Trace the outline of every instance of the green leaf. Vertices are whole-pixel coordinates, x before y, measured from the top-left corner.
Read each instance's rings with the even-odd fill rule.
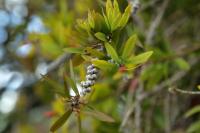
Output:
[[[128,60],[128,64],[132,65],[136,65],[145,63],[150,57],[153,53],[153,51],[148,51],[150,52],[146,52],[133,57],[130,57]]]
[[[106,5],[106,14],[108,17],[109,19],[112,13],[113,9],[113,8],[111,0],[107,0]]]
[[[72,59],[73,67],[74,67],[78,66],[84,62],[84,58],[83,60],[82,55],[78,54],[79,55],[75,54],[77,55],[73,55]]]
[[[68,53],[82,54],[83,54],[83,49],[81,48],[64,48],[64,51]]]
[[[71,114],[72,112],[73,111],[68,109],[58,120],[54,123],[50,129],[51,132],[54,132],[62,126],[67,120]]]
[[[67,80],[71,86],[73,91],[77,94],[75,95],[79,95],[79,93],[78,89],[74,80],[68,77],[67,76]]]
[[[88,62],[90,62],[93,58],[91,56],[85,55],[81,55],[84,60]]]
[[[119,25],[120,27],[124,27],[127,23],[129,19],[131,12],[131,5],[129,4],[125,10],[124,14],[123,14],[119,23]]]
[[[79,27],[84,30],[88,32],[89,34],[90,30],[90,26],[88,22],[89,21],[81,20],[83,19],[78,19],[77,22],[78,27]]]
[[[119,26],[119,20],[121,17],[121,13],[118,13],[120,14],[116,14],[118,15],[116,16],[111,24],[111,31],[112,31],[116,30]]]
[[[75,77],[73,67],[72,60],[69,61],[70,65],[70,75],[73,80],[75,79]]]
[[[77,116],[78,126],[79,131],[78,129],[79,133],[81,133],[82,128],[81,124],[82,126],[81,122],[81,118],[79,113]]]
[[[189,70],[190,69],[190,65],[183,59],[182,58],[179,58],[175,59],[175,62],[178,67],[183,70]]]
[[[128,58],[131,54],[137,41],[137,37],[135,34],[133,35],[129,38],[125,44],[122,55],[123,60],[124,59]]]
[[[40,75],[42,76],[42,80],[46,81],[45,82],[51,86],[52,86],[52,90],[53,92],[58,94],[64,97],[66,97],[65,93],[64,92],[63,88],[60,84],[53,80],[48,77],[46,76],[48,75]]]
[[[67,77],[67,79],[71,86],[74,92],[78,95],[79,95],[79,92],[75,82],[75,75],[74,74],[72,61],[70,59],[70,74],[71,78]]]
[[[111,57],[113,60],[120,64],[121,62],[121,61],[117,53],[113,47],[108,43],[105,43],[105,47],[107,52]]]
[[[95,33],[95,37],[100,40],[106,42],[107,41],[106,36],[106,35],[100,32],[96,32],[98,33]]]
[[[200,91],[200,85],[199,85],[197,87]]]
[[[90,26],[90,27],[94,29],[95,27],[95,22],[93,17],[91,11],[88,11],[88,22]]]
[[[114,4],[113,2],[114,7],[112,11],[111,10],[112,16],[113,17],[109,19],[111,28],[111,32],[115,30],[119,27],[119,20],[120,20],[122,16],[121,15],[121,11],[120,13],[119,6],[117,0],[114,0]]]
[[[64,91],[66,95],[66,97],[68,97],[69,99],[70,95],[70,94],[67,83],[67,78],[65,73],[63,73],[63,74],[64,88],[65,88]]]
[[[93,64],[97,67],[105,71],[109,71],[112,70],[116,68],[116,65],[115,65],[104,60],[93,60],[92,63]]]
[[[200,121],[199,121],[192,123],[189,127],[186,132],[189,133],[195,133],[200,132]]]
[[[95,109],[91,107],[89,107],[87,106],[89,110],[90,111],[84,111],[84,113],[93,117],[101,121],[108,122],[112,123],[116,121],[113,119],[113,118],[102,112],[98,111]]]
[[[119,13],[120,12],[119,7],[117,0],[114,0],[114,4],[113,2],[115,12]]]
[[[184,115],[186,118],[191,116],[197,113],[200,113],[200,105],[198,106],[196,106],[185,113],[185,115]]]
[[[109,21],[107,17],[103,11],[103,14],[104,20],[109,31],[111,29]]]
[[[86,55],[89,54],[91,56],[92,56],[100,58],[104,58],[106,56],[101,52],[96,50],[96,49],[90,47],[86,47],[88,48],[84,48],[86,49],[84,50]]]

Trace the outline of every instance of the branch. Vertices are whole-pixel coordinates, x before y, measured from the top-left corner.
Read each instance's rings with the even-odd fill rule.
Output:
[[[142,111],[142,106],[141,108],[142,101],[141,97],[143,93],[143,83],[140,83],[140,85],[138,89],[136,91],[135,107],[135,132],[138,133],[142,133],[141,127],[142,117],[141,119]]]
[[[64,54],[60,56],[54,61],[50,63],[47,69],[46,75],[47,74],[48,74],[56,70],[57,69],[63,64],[71,59],[72,55],[73,54],[69,54],[65,53]],[[41,79],[36,76],[37,75],[31,74],[33,75],[28,74],[30,75],[26,75],[24,76],[28,78],[24,78],[26,79],[20,88],[24,88],[30,86],[34,84],[40,80]]]
[[[57,58],[56,60],[49,64],[48,68],[47,69],[47,74],[50,73],[56,69],[65,62],[70,60],[72,56],[72,54],[70,54],[64,53],[64,54]]]
[[[189,91],[183,90],[176,88],[170,87],[172,88],[167,89],[170,91],[168,92],[174,93],[178,92],[178,93],[192,95],[200,95],[200,91]]]
[[[154,20],[152,21],[149,29],[146,36],[147,36],[146,39],[146,44],[151,44],[152,42],[152,38],[154,37],[155,33],[156,30],[158,26],[159,26],[162,19],[165,11],[170,0],[165,0],[163,3],[163,4],[158,12],[158,14]]]

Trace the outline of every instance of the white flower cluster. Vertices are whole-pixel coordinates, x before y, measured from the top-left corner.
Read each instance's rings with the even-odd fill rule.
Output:
[[[86,95],[86,93],[90,93],[91,92],[91,88],[95,83],[97,79],[98,75],[98,69],[92,64],[93,65],[89,65],[87,68],[87,70],[86,81],[82,81],[81,84],[82,90],[83,88],[82,93],[84,95]]]
[[[83,95],[87,95],[86,94],[91,92],[91,88],[95,83],[97,79],[99,70],[92,64],[87,67],[86,81],[83,81],[81,82],[82,92]],[[96,45],[98,46],[97,50],[99,51],[103,51],[104,49],[103,45],[101,43]],[[97,58],[93,58],[93,60],[99,59]]]

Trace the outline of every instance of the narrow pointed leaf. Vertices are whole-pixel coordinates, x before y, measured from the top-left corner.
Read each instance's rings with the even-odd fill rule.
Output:
[[[68,53],[82,54],[83,54],[83,49],[81,48],[64,48],[64,51]]]
[[[135,46],[137,40],[137,36],[135,34],[133,35],[129,38],[125,44],[122,55],[123,60],[124,59],[128,58],[131,54]]]
[[[67,83],[67,78],[65,73],[63,73],[63,77],[64,85],[64,91],[67,97],[68,97],[69,99],[70,95]]]
[[[72,112],[72,110],[67,110],[58,120],[54,123],[50,129],[51,132],[54,132],[62,126],[67,120],[71,114]]]
[[[108,122],[112,123],[116,121],[111,117],[102,112],[96,110],[96,109],[89,107],[88,106],[89,111],[84,111],[84,113],[93,117],[101,121]]]
[[[200,130],[200,121],[196,120],[198,121],[193,122],[186,131],[186,133],[198,133]]]
[[[90,62],[92,59],[92,57],[87,55],[82,55],[82,57],[85,61]]]
[[[107,52],[111,57],[112,59],[118,63],[120,63],[120,59],[117,53],[113,47],[108,43],[105,43],[105,47]]]
[[[97,67],[105,71],[110,71],[114,69],[116,69],[116,65],[115,65],[104,60],[93,60],[92,63],[93,64]]]
[[[127,23],[129,19],[131,12],[131,5],[129,4],[125,10],[124,14],[123,14],[121,19],[119,23],[120,28],[121,27],[124,27]]]
[[[46,76],[47,75],[41,75],[43,79],[48,85],[52,86],[52,87],[51,91],[58,94],[62,96],[66,96],[65,95],[63,88],[60,84]]]
[[[182,58],[177,58],[176,60],[175,58],[175,63],[180,69],[185,70],[189,70],[190,68],[190,66],[188,62]]]
[[[73,80],[75,79],[75,77],[73,67],[72,60],[70,60],[69,64],[70,62],[70,75]]]
[[[103,11],[103,14],[104,20],[109,31],[111,29],[109,21],[107,17]]]
[[[73,54],[72,61],[73,67],[79,66],[80,64],[84,62],[84,58],[83,60],[82,55],[78,54],[74,55]]]
[[[77,94],[75,95],[79,95],[79,92],[75,82],[74,81],[74,80],[68,77],[67,78],[68,83],[69,81],[71,88],[72,86],[72,90]]]
[[[98,33],[95,33],[95,37],[100,40],[106,42],[107,40],[106,39],[106,35],[100,32],[96,32]]]
[[[114,4],[113,4],[114,6],[115,12],[118,12],[116,13],[120,12],[119,7],[117,0],[114,0]]]
[[[119,20],[121,17],[121,13],[117,14],[117,15],[114,19],[111,25],[111,31],[112,31],[116,30],[119,26]]]
[[[130,58],[128,60],[128,64],[136,65],[145,63],[150,57],[153,53],[153,51],[148,51],[150,52],[146,52]]]
[[[90,26],[90,27],[94,29],[95,25],[94,19],[92,15],[92,12],[90,11],[88,11],[88,22]]]
[[[106,15],[109,16],[111,16],[108,14],[110,14],[113,8],[111,0],[107,0],[106,5]]]
[[[76,82],[75,82],[75,74],[74,75],[73,64],[72,64],[72,61],[70,60],[69,64],[70,63],[70,77],[67,77],[67,79],[71,86],[74,92],[76,93],[77,95],[79,95],[78,87],[77,89]],[[70,78],[71,77],[71,78]]]
[[[82,126],[81,122],[81,118],[79,113],[77,117],[78,125],[78,129],[79,133],[81,133],[82,128],[81,124]]]
[[[199,106],[195,106],[195,107],[186,112],[184,116],[187,118],[197,113],[200,113],[200,104]]]
[[[95,57],[102,58],[106,56],[102,53],[103,52],[97,51],[97,50],[90,47],[89,47],[85,48],[86,55],[87,54],[88,54]]]

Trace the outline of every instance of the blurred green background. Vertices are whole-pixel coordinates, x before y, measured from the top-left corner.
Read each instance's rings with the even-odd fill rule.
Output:
[[[112,116],[117,122],[111,123],[102,122],[88,116],[82,116],[82,133],[116,133],[120,132],[125,133],[200,133],[200,96],[198,95],[200,87],[200,12],[200,0],[140,0],[140,5],[136,14],[132,14],[124,31],[128,36],[133,33],[138,34],[139,42],[135,53],[139,53],[145,49],[155,51],[150,60],[142,68],[137,68],[129,78],[121,80],[112,78],[108,73],[101,77],[95,87],[95,91],[90,104],[94,107]],[[0,133],[44,133],[48,132],[52,124],[65,110],[63,102],[53,92],[50,85],[41,81],[41,74],[46,74],[49,70],[50,64],[64,54],[63,48],[72,47],[76,47],[84,43],[84,34],[77,31],[77,19],[83,19],[87,18],[88,10],[93,10],[102,13],[102,8],[105,8],[106,0],[0,0]],[[63,127],[57,133],[78,133],[77,120],[73,114]],[[66,69],[66,65],[61,65],[56,70],[52,70],[49,75],[58,85],[62,85],[62,72]],[[83,79],[85,74],[84,63],[75,68],[78,80]],[[122,12],[129,3],[139,2],[136,0],[118,0]],[[197,92],[193,95],[179,92],[171,93],[167,90],[170,88],[177,88],[191,92]],[[80,59],[76,58],[73,63],[78,66]],[[118,38],[122,40],[125,38]]]

